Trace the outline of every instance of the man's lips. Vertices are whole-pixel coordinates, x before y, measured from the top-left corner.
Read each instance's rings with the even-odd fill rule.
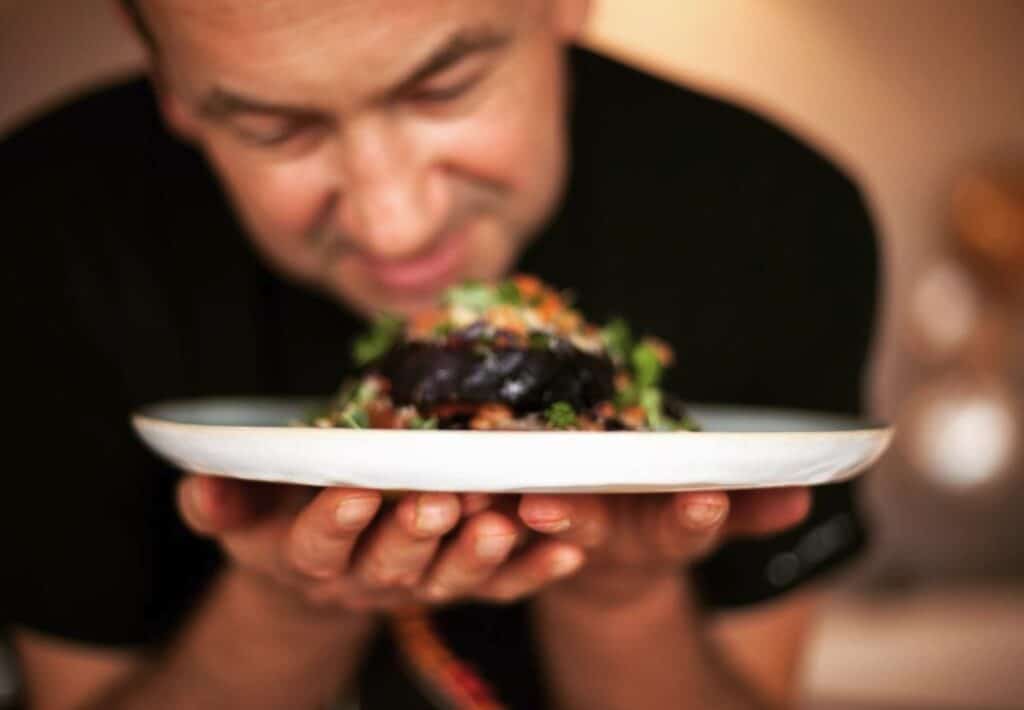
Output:
[[[470,230],[465,227],[446,233],[425,251],[411,257],[397,260],[389,259],[380,259],[367,255],[362,256],[364,267],[371,277],[382,286],[390,290],[409,291],[429,290],[448,285],[457,274],[459,266],[464,262],[467,250]]]

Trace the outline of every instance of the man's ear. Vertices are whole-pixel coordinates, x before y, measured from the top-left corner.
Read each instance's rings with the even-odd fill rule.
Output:
[[[582,32],[590,13],[591,5],[591,0],[555,0],[554,6],[556,30],[563,39],[570,41],[578,39]]]
[[[150,78],[155,91],[160,111],[165,123],[170,131],[186,142],[196,142],[198,134],[198,128],[195,117],[182,101],[168,85],[157,66],[152,66],[150,70]]]

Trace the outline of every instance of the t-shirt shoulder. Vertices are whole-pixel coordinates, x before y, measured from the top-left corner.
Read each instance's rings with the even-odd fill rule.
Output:
[[[53,158],[67,155],[68,151],[76,152],[83,151],[96,152],[108,147],[108,142],[125,144],[123,130],[135,131],[150,130],[158,124],[159,117],[151,88],[145,79],[138,78],[89,90],[68,98],[60,104],[28,119],[19,124],[0,143],[0,152],[6,156],[27,156]]]
[[[572,54],[572,69],[576,85],[578,116],[575,126],[583,142],[600,142],[602,150],[620,148],[615,157],[662,155],[667,160],[678,160],[684,154],[691,161],[705,159],[734,164],[749,170],[752,164],[761,163],[765,169],[785,171],[791,184],[794,179],[814,185],[817,193],[830,189],[859,198],[859,190],[843,169],[832,159],[771,118],[755,110],[687,86],[661,78],[611,57],[577,47]]]

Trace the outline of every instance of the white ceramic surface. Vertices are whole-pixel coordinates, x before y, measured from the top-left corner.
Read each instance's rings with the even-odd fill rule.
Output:
[[[873,464],[889,444],[893,431],[885,425],[830,415],[804,412],[703,405],[688,409],[705,430],[700,433],[413,431],[329,429],[288,426],[316,406],[311,400],[210,399],[162,403],[145,407],[132,418],[141,439],[161,455],[185,470],[250,479],[319,485],[348,485],[381,489],[514,492],[537,491],[591,492],[596,491],[640,492],[823,484],[851,477]]]

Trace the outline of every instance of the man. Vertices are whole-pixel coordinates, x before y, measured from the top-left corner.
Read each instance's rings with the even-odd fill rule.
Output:
[[[98,93],[22,131],[0,149],[0,166],[9,178],[8,326],[14,334],[10,406],[24,435],[11,444],[25,467],[7,498],[12,582],[4,593],[31,708],[314,708],[359,694],[364,707],[496,707],[601,708],[753,708],[791,701],[799,656],[819,595],[816,579],[854,554],[863,542],[845,485],[808,490],[639,496],[523,496],[521,500],[454,494],[410,495],[388,506],[375,491],[251,485],[199,476],[176,480],[131,437],[126,418],[134,406],[157,399],[231,393],[322,393],[337,385],[358,317],[382,310],[411,314],[452,282],[527,269],[579,294],[585,311],[601,318],[618,313],[673,342],[682,362],[670,387],[689,398],[855,411],[874,307],[875,253],[871,227],[856,190],[829,164],[767,122],[569,46],[586,16],[586,1],[403,0],[142,0],[126,4],[150,44],[152,91],[140,82]],[[381,620],[413,602],[432,606],[444,650],[408,623],[387,634]],[[429,664],[450,651],[476,668],[478,685],[445,686],[447,666]],[[33,445],[30,432],[42,425],[53,444]]]

